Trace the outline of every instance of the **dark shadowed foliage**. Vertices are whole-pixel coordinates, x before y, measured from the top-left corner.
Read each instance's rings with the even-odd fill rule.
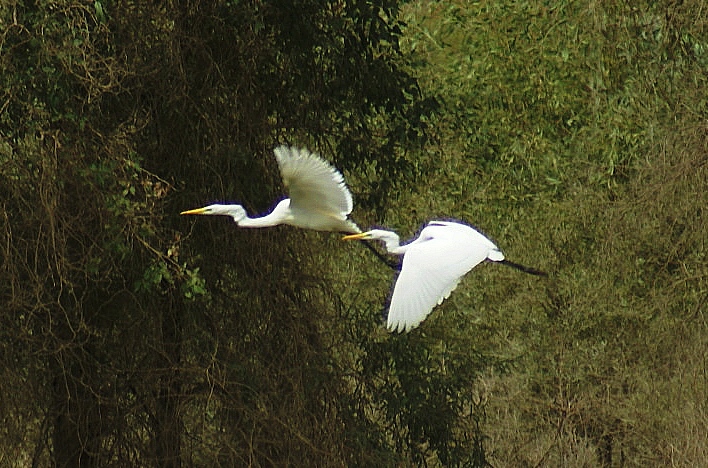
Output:
[[[322,332],[339,305],[335,294],[312,266],[322,235],[283,228],[240,232],[228,219],[182,219],[178,211],[214,200],[237,200],[256,213],[268,209],[282,193],[271,148],[285,141],[318,149],[343,170],[376,164],[379,183],[359,200],[377,208],[403,171],[414,174],[406,149],[424,141],[423,117],[435,102],[421,100],[416,83],[399,65],[397,4],[372,5],[368,2],[192,2],[184,4],[61,1],[0,6],[3,28],[0,138],[3,250],[0,286],[4,304],[1,325],[3,453],[17,453],[20,463],[57,466],[156,465],[283,466],[287,465],[340,466],[360,459],[344,426],[348,409],[338,397],[348,391],[342,368]]]

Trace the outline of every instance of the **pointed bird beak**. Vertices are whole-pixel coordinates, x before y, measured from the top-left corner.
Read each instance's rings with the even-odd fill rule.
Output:
[[[366,239],[368,235],[368,231],[364,233],[360,233],[348,235],[343,237],[342,240],[355,240]]]
[[[197,208],[199,209],[194,209],[181,212],[180,215],[200,215],[205,213],[206,209],[204,208]]]

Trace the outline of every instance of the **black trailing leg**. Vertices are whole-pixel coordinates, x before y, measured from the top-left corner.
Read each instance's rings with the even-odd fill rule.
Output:
[[[395,261],[380,252],[370,243],[366,239],[361,239],[360,242],[372,252],[376,255],[376,257],[389,267],[397,271],[400,271],[400,261]]]
[[[518,270],[523,272],[529,274],[537,276],[549,276],[545,272],[529,267],[528,267],[505,259],[497,263],[500,263]]]

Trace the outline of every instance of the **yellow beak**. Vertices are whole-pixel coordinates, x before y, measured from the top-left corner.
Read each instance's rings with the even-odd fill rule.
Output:
[[[354,234],[348,235],[343,237],[342,240],[355,240],[364,239],[367,237],[368,233],[356,233],[358,234]]]
[[[194,209],[181,212],[180,215],[196,215],[205,214],[203,213],[207,210],[204,208],[197,208],[199,209]]]

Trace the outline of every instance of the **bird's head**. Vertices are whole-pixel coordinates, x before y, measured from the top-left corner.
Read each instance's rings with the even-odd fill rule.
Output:
[[[375,229],[366,232],[348,235],[343,237],[343,240],[378,240],[384,242],[389,249],[399,246],[400,237],[394,232],[380,229]]]
[[[384,241],[387,239],[395,238],[398,239],[398,236],[394,233],[390,231],[382,230],[378,229],[374,229],[366,232],[358,233],[344,236],[342,240],[380,240]]]
[[[214,204],[205,207],[181,212],[180,215],[218,215],[231,216],[237,224],[246,217],[246,210],[240,205],[232,205]]]

